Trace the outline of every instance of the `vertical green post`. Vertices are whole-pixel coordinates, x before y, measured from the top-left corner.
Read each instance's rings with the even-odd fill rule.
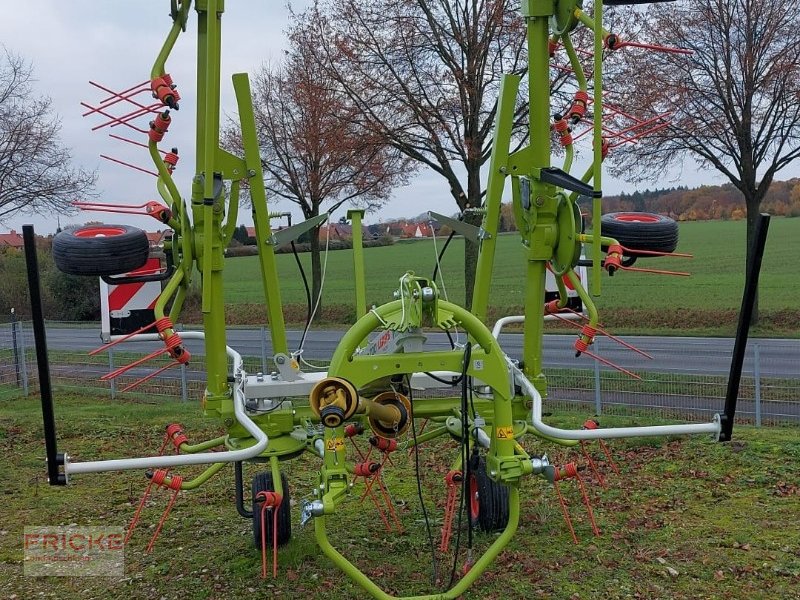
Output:
[[[271,233],[262,165],[258,142],[249,81],[247,73],[239,73],[232,76],[239,114],[242,140],[244,149],[245,161],[250,183],[250,193],[253,210],[257,245],[259,254],[262,282],[265,293],[273,353],[288,353],[288,346],[277,272],[277,265],[271,239]]]
[[[360,209],[352,209],[347,211],[347,218],[351,220],[352,230],[352,238],[354,269],[354,280],[356,299],[356,319],[360,318],[366,314],[366,301],[365,278],[363,247],[362,220],[366,210]]]
[[[194,222],[193,232],[198,265],[203,276],[203,314],[206,354],[207,384],[206,409],[222,416],[232,412],[232,404],[228,396],[226,340],[224,303],[211,300],[224,298],[222,274],[224,263],[221,223],[224,215],[225,194],[215,194],[214,169],[219,143],[219,74],[221,39],[220,22],[223,6],[222,0],[199,0],[196,5],[198,16],[197,127],[196,173],[192,188],[192,202]]]
[[[594,4],[594,99],[594,123],[593,142],[594,161],[593,188],[595,192],[600,192],[602,188],[602,72],[603,46],[603,34],[602,19],[603,7],[602,0],[596,0]],[[591,294],[598,297],[601,292],[602,259],[600,238],[601,234],[602,200],[597,193],[592,203],[592,227],[594,235],[592,247],[592,265]]]
[[[521,76],[508,74],[503,76],[497,103],[497,110],[487,186],[487,195],[483,225],[486,237],[482,240],[477,264],[472,304],[472,311],[480,320],[486,321],[492,274],[505,180],[507,174],[506,170],[517,94]]]
[[[525,301],[525,320],[523,354],[525,374],[532,379],[539,390],[544,394],[545,381],[542,369],[543,310],[545,291],[545,265],[552,257],[553,248],[558,236],[556,221],[557,205],[552,187],[538,179],[539,169],[550,167],[550,96],[548,36],[550,13],[554,10],[539,3],[523,3],[523,10],[536,11],[532,14],[526,14],[529,64],[529,112],[531,175],[531,190],[529,223],[533,224],[527,240],[528,254]]]

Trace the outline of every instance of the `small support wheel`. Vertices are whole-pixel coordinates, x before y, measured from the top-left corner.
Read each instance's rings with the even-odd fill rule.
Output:
[[[261,550],[262,546],[261,529],[261,502],[255,500],[259,492],[276,492],[273,482],[273,477],[270,470],[256,474],[252,481],[252,503],[254,543],[257,549]],[[282,501],[278,512],[277,527],[277,542],[279,546],[286,544],[291,538],[291,518],[289,485],[285,474],[281,471]],[[267,540],[266,546],[271,548],[273,541],[273,520],[268,510],[267,514],[265,532]]]
[[[509,490],[507,486],[492,480],[487,473],[485,459],[481,456],[478,460],[474,461],[470,481],[468,485],[468,493],[467,504],[469,515],[473,525],[486,532],[496,532],[504,530],[509,520]]]
[[[142,267],[148,259],[150,246],[146,235],[143,230],[127,225],[113,225],[95,224],[65,230],[56,235],[53,241],[52,253],[55,264],[62,272],[73,275],[94,276],[107,276],[128,273]]]
[[[603,236],[614,238],[622,245],[629,249],[625,251],[625,255],[633,257],[648,255],[635,253],[639,250],[670,253],[676,249],[678,242],[678,225],[672,218],[658,214],[642,212],[614,212],[603,215],[601,219],[601,231]]]

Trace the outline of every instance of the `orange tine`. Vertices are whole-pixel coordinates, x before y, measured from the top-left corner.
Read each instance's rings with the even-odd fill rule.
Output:
[[[144,106],[138,102],[131,99],[142,93],[148,91],[148,88],[143,87],[126,96],[127,92],[117,93],[99,84],[90,81],[90,83],[96,87],[113,95],[113,97],[101,102],[99,106],[100,109],[105,109],[120,102],[128,102],[140,108],[144,108]],[[82,114],[83,117],[87,116],[98,110],[96,109]]]
[[[620,266],[619,268],[626,271],[644,272],[647,273],[667,275],[688,277],[692,274],[688,272],[671,271],[654,269]]]
[[[582,353],[607,365],[621,372],[626,374],[635,379],[641,380],[641,377],[632,372],[627,370],[622,367],[587,350],[584,350]]]
[[[141,364],[149,360],[167,352],[167,349],[161,349],[153,352],[129,364],[115,370],[99,378],[102,381],[113,379],[119,376],[132,368]]]
[[[620,246],[626,251],[631,252],[639,254],[644,254],[654,256],[665,256],[685,258],[693,258],[692,254],[685,253],[665,252],[653,251],[645,250],[641,250]]]
[[[632,47],[662,52],[678,54],[692,55],[694,51],[686,49],[662,46],[651,44],[624,41],[613,49],[615,50],[627,47]]]
[[[130,93],[139,88],[144,88],[140,91],[148,91],[150,83],[149,81],[145,81],[120,92],[110,92],[111,96],[100,101],[100,104],[103,104],[117,97]],[[103,87],[93,81],[89,81],[90,85],[103,89]],[[136,93],[141,93],[137,91]]]
[[[104,159],[138,171],[157,177],[158,173],[119,159],[114,158],[104,154],[100,154],[100,157]]]
[[[121,392],[125,392],[136,387],[142,383],[151,379],[161,373],[175,366],[181,364],[176,361],[160,368],[140,379],[122,389]]]
[[[639,349],[631,344],[599,327],[598,325],[595,328],[597,332],[615,341],[621,345],[649,359],[653,359],[653,356]],[[577,328],[582,328],[582,325],[560,316],[556,313],[550,313],[556,318],[568,324]],[[574,314],[580,314],[573,310],[567,309]]]
[[[135,145],[145,148],[149,148],[150,147],[146,144],[141,143],[112,133],[108,133],[109,137],[122,141]],[[158,152],[165,155],[169,152],[158,148]]]

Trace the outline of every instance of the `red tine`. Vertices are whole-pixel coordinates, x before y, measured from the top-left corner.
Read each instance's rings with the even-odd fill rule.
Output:
[[[619,268],[626,271],[630,271],[648,273],[666,275],[687,277],[691,275],[691,273],[686,272],[652,269],[632,267],[620,266]]]
[[[121,165],[156,177],[158,177],[158,173],[149,170],[115,158],[102,154],[99,156],[104,159]]]
[[[150,147],[146,144],[139,142],[111,133],[110,132],[109,136],[115,139],[135,145],[145,148],[149,148]],[[164,150],[158,149],[158,152],[164,155],[170,154]]]
[[[122,389],[121,392],[126,392],[155,377],[161,373],[181,363],[177,362],[173,362],[169,364],[156,370],[142,378],[130,384]]]
[[[96,126],[91,129],[91,132],[113,124],[120,124],[125,125],[130,128],[140,133],[147,134],[148,131],[135,126],[127,122],[121,120],[108,113],[107,113],[102,110],[98,109],[97,112],[102,115],[110,119],[110,120],[106,122]],[[94,108],[89,105],[81,101],[80,105],[90,108]]]
[[[592,358],[597,360],[602,363],[619,371],[626,374],[635,379],[641,380],[641,377],[632,372],[627,370],[622,367],[587,350],[584,350],[582,353]]]
[[[594,326],[597,332],[615,341],[621,345],[649,359],[653,359],[653,356],[638,348],[618,337],[597,326]],[[582,325],[564,317],[560,316],[556,313],[550,313],[556,318],[576,328],[582,328]],[[574,312],[576,311],[569,311],[575,314],[581,314]]]
[[[99,111],[101,109],[106,109],[121,102],[128,102],[143,109],[145,106],[131,99],[144,92],[150,91],[148,88],[142,88],[127,96],[122,95],[118,95],[104,87],[91,81],[92,85],[116,95],[115,99],[106,100],[100,103],[98,107],[92,109],[82,114],[83,117],[87,116]]]
[[[118,93],[111,92],[112,95],[105,99],[101,100],[101,104],[107,102],[111,100],[119,95],[123,95],[133,91],[141,87],[146,87],[146,89],[150,89],[149,88],[150,81],[145,81],[129,88]],[[90,81],[88,82],[96,87],[101,87],[94,82]]]

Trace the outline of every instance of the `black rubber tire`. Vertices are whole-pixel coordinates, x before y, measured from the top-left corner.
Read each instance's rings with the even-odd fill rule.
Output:
[[[476,461],[474,461],[471,475],[472,479],[468,488],[467,508],[472,524],[479,529],[486,532],[496,532],[504,530],[508,523],[509,517],[509,487],[490,479],[486,471],[485,459],[481,457]]]
[[[254,544],[259,551],[262,547],[261,532],[261,503],[256,500],[257,494],[262,491],[274,491],[272,472],[266,471],[256,474],[252,481],[252,503]],[[287,478],[282,471],[281,480],[283,492],[283,497],[278,514],[277,528],[278,540],[278,545],[281,546],[289,542],[291,535],[291,524],[290,493]],[[265,530],[268,548],[272,548],[273,538],[273,519],[268,510]]]
[[[112,225],[96,224],[67,229],[57,234],[53,241],[52,251],[55,264],[62,272],[73,275],[96,276],[103,276],[124,274],[142,267],[148,259],[150,244],[144,231],[128,225]]]
[[[676,249],[678,242],[678,225],[673,219],[659,214],[640,212],[615,212],[603,215],[601,219],[601,232],[603,236],[614,238],[622,245],[632,250],[624,252],[626,256],[647,256],[649,255],[636,253],[635,249],[660,252],[672,252]]]

